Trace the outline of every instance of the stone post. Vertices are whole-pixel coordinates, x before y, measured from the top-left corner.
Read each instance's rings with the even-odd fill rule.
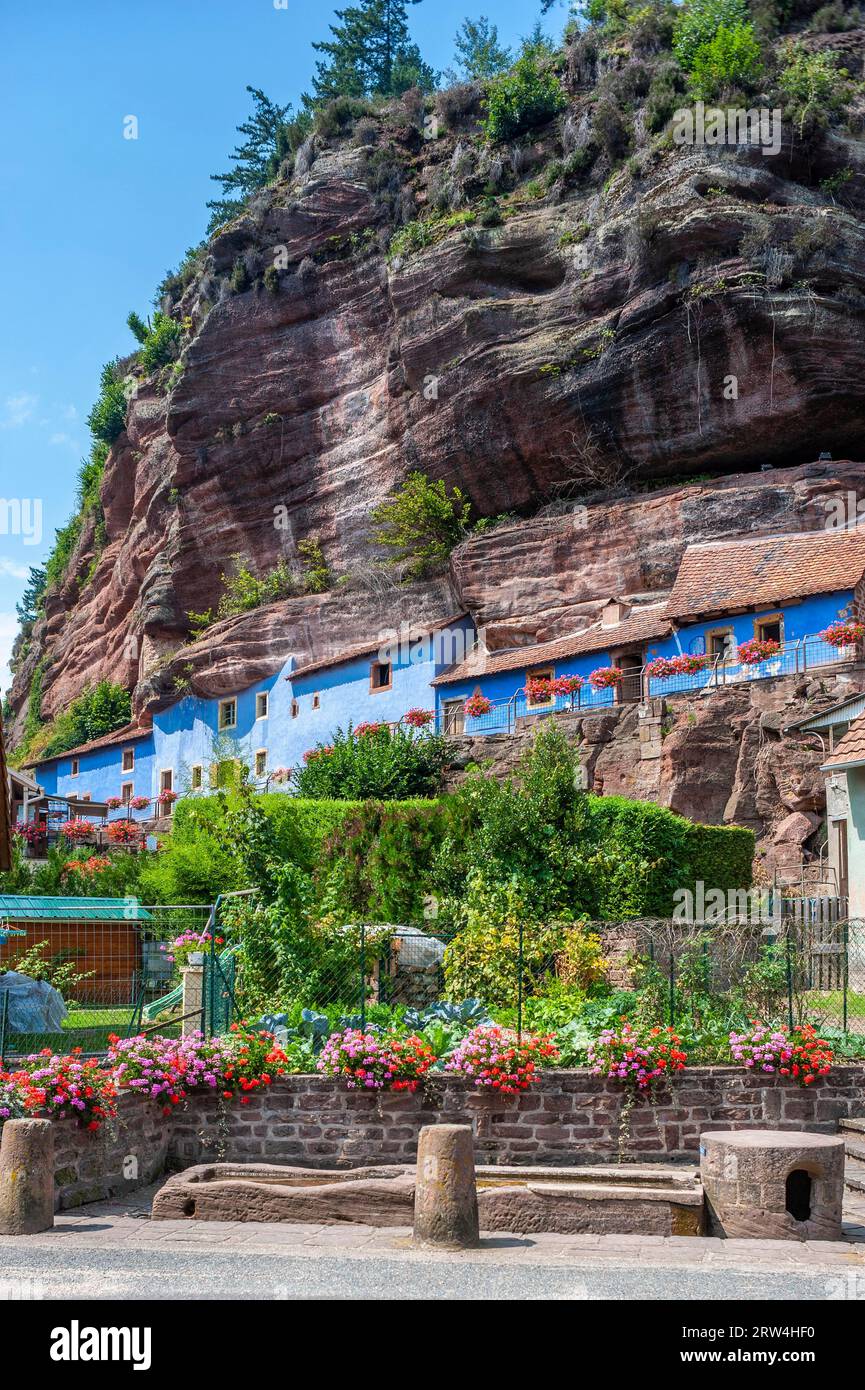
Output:
[[[5,1121],[0,1140],[0,1235],[23,1235],[37,1233],[52,1227],[54,1223],[54,1130],[51,1120],[33,1119],[18,1119]]]
[[[189,963],[181,969],[182,981],[182,1035],[186,1036],[201,1030],[204,980],[204,959],[203,952],[190,953],[188,959]]]
[[[479,1245],[478,1207],[473,1152],[473,1135],[469,1126],[443,1124],[423,1127],[419,1136],[414,1208],[414,1239],[416,1244],[433,1245],[445,1248],[473,1248]]]

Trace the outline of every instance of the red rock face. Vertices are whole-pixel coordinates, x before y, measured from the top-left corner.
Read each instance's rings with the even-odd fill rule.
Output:
[[[102,494],[107,540],[86,583],[95,551],[93,522],[85,525],[63,589],[53,593],[11,690],[11,743],[21,735],[34,667],[44,663],[42,715],[51,719],[88,685],[106,677],[132,687],[138,712],[174,697],[178,675],[204,695],[237,690],[279,667],[292,652],[301,662],[332,653],[405,618],[423,622],[467,607],[487,629],[491,645],[558,635],[580,625],[601,597],[668,589],[687,541],[758,531],[813,529],[825,523],[825,497],[850,490],[865,497],[861,465],[804,466],[826,448],[841,457],[855,448],[865,370],[865,342],[855,284],[865,253],[858,213],[824,207],[796,165],[706,151],[668,152],[638,186],[623,169],[604,191],[574,188],[557,199],[522,200],[501,227],[454,229],[439,242],[403,259],[382,254],[393,229],[363,149],[322,151],[307,175],[261,194],[248,214],[215,239],[206,266],[177,308],[193,325],[175,384],[139,381],[126,429],[108,457]],[[369,511],[414,468],[464,488],[481,516],[517,511],[524,518],[471,539],[454,554],[449,577],[401,590],[374,574]],[[281,560],[298,569],[297,542],[316,535],[338,585],[327,594],[290,599],[225,621],[190,644],[188,612],[216,607],[224,569],[238,553],[261,575]],[[452,136],[421,156],[403,131],[391,153],[402,198],[422,204],[430,170],[452,157]],[[796,250],[780,279],[742,257],[741,239],[788,244],[820,217],[819,253]],[[567,503],[612,483],[614,499],[563,516]],[[242,259],[252,287],[234,294],[228,276]],[[279,247],[279,289],[271,293],[261,280]],[[670,490],[635,495],[636,482],[670,477]],[[587,270],[567,234],[584,221]],[[718,480],[688,487],[674,481],[696,473]],[[725,399],[724,381],[736,375],[738,399]]]

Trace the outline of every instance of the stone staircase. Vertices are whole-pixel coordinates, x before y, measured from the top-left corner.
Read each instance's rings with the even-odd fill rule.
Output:
[[[849,1192],[857,1194],[865,1194],[865,1118],[839,1119],[839,1129],[845,1141],[845,1185]]]

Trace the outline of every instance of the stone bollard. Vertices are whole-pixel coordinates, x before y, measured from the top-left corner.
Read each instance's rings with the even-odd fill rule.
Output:
[[[51,1228],[54,1223],[54,1132],[51,1120],[31,1119],[5,1121],[0,1140],[0,1235],[23,1235],[36,1233]]]
[[[473,1136],[470,1126],[442,1124],[422,1127],[419,1138],[414,1206],[414,1240],[417,1244],[438,1246],[444,1248],[473,1248],[479,1245],[478,1207],[473,1152]]]
[[[702,1132],[700,1140],[701,1176],[712,1233],[729,1237],[786,1240],[840,1240],[844,1178],[845,1146],[843,1137],[806,1132],[754,1130]]]

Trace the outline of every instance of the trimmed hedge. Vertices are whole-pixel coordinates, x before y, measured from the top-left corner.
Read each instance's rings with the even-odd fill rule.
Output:
[[[143,868],[140,895],[147,902],[182,903],[212,902],[218,893],[251,885],[237,882],[237,867],[218,842],[214,833],[224,814],[223,806],[232,804],[232,792],[227,792],[224,799],[217,795],[183,798],[175,807],[172,831],[163,851]],[[418,811],[428,813],[439,804],[428,800],[371,803],[356,801],[302,799],[281,793],[262,793],[254,797],[267,816],[275,833],[277,854],[310,875],[318,869],[331,870],[343,844],[342,827],[350,821],[352,828],[347,845],[356,856],[358,824],[369,826],[370,806],[389,813],[390,821]],[[371,830],[367,827],[363,852],[375,864]],[[407,876],[411,870],[411,859],[406,856],[398,866],[398,871]],[[393,857],[394,851],[386,842],[377,851]],[[363,908],[355,894],[358,913]]]
[[[650,802],[632,801],[619,796],[599,797],[589,796],[587,800],[590,835],[611,862],[600,892],[599,917],[609,920],[672,915],[675,890],[692,889],[700,879],[708,889],[748,888],[751,884],[755,837],[752,831],[736,826],[708,826],[694,823]]]
[[[279,858],[316,878],[322,910],[351,915],[358,920],[422,923],[434,856],[451,825],[450,796],[438,800],[380,801],[308,800],[277,792],[255,796],[273,826]],[[707,891],[751,887],[754,832],[735,826],[725,827],[698,825],[650,802],[589,795],[584,798],[578,848],[587,856],[602,855],[602,868],[591,876],[597,887],[597,901],[573,904],[575,910],[612,921],[672,915],[675,891],[703,882]],[[211,902],[218,892],[249,885],[237,882],[237,866],[213,833],[223,814],[223,798],[216,796],[183,799],[176,806],[172,834],[163,852],[142,869],[141,895],[148,902]]]

